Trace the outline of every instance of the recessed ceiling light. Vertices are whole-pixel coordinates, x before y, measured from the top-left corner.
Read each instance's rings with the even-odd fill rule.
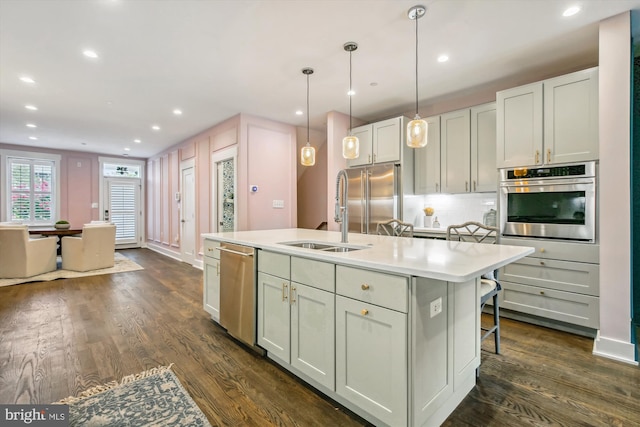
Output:
[[[82,142],[81,145],[85,146],[88,144],[86,142]]]
[[[38,140],[38,138],[34,136],[30,136],[29,139],[32,140]]]
[[[130,148],[129,147],[125,147],[124,150],[126,151],[130,151]]]
[[[84,50],[83,53],[83,55],[89,58],[95,59],[98,58],[98,54],[95,51],[91,50]]]
[[[134,143],[141,143],[141,140],[139,139],[134,139]]]
[[[151,129],[155,131],[159,131],[160,129],[161,128],[157,125],[153,125],[152,124]]]
[[[347,95],[349,96],[353,96],[357,93],[353,90],[351,90],[347,92]]]
[[[25,108],[29,110],[36,111],[39,109],[36,106],[32,105],[25,105]]]
[[[573,6],[568,8],[563,12],[563,16],[565,17],[569,17],[572,16],[576,14],[581,10],[579,6]]]
[[[23,76],[19,78],[22,82],[32,84],[36,82],[30,77],[26,76]]]
[[[441,63],[443,62],[447,62],[449,59],[448,55],[445,54],[441,54],[437,59],[437,61]]]
[[[303,115],[304,114],[302,110],[296,110],[295,114],[299,116]]]
[[[378,83],[376,82],[372,82],[371,81],[370,86],[374,87],[378,85]]]
[[[173,112],[174,115],[181,115],[184,113],[179,109],[174,109]]]
[[[28,123],[27,122],[26,127],[32,128],[36,128],[38,126],[32,123]]]

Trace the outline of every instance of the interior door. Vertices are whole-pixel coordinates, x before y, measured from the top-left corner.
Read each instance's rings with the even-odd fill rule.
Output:
[[[181,186],[182,190],[181,197],[181,241],[182,261],[194,265],[196,254],[196,244],[195,191],[195,167],[186,167],[181,170]]]
[[[104,204],[105,208],[103,218],[105,221],[109,221],[116,225],[116,247],[136,247],[140,246],[141,239],[140,232],[141,210],[141,200],[140,198],[141,180],[137,178],[107,178],[105,195],[106,199]]]

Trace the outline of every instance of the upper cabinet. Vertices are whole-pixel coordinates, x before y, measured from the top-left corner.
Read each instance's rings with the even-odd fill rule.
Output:
[[[425,119],[429,126],[427,147],[415,150],[414,165],[414,190],[415,194],[486,192],[497,191],[497,170],[495,161],[496,141],[496,103],[490,103],[456,111]]]
[[[358,127],[352,129],[352,134],[358,137],[360,146],[359,151],[359,158],[348,161],[348,166],[350,167],[389,162],[402,162],[402,158],[405,129],[407,122],[405,117],[398,117]]]
[[[598,160],[598,67],[585,70],[531,84],[497,92],[497,168],[510,167],[531,166],[593,160]]]

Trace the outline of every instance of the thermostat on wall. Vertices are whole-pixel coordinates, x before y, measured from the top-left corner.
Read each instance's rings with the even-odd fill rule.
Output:
[[[250,192],[254,193],[258,191],[258,186],[256,185],[251,185],[250,188]]]

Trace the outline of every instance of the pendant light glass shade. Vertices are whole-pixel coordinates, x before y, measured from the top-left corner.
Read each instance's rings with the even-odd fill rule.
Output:
[[[307,141],[305,146],[301,150],[301,156],[300,160],[302,166],[311,166],[315,165],[315,148],[310,145],[309,138],[309,76],[315,71],[311,68],[302,68],[302,73],[306,75],[307,79]]]
[[[355,159],[359,157],[359,139],[354,136],[350,135],[342,139],[342,149],[343,157],[347,159]]]
[[[307,142],[307,143],[301,150],[301,164],[304,166],[311,166],[315,165],[315,148],[313,147]]]
[[[414,119],[407,124],[406,142],[409,147],[414,148],[421,148],[427,146],[428,142],[428,125],[426,121],[420,118],[418,111],[418,20],[426,13],[426,7],[418,5],[411,8],[408,12],[408,17],[416,22],[415,35],[415,90],[415,100],[416,114]]]
[[[353,95],[352,86],[352,76],[351,53],[357,49],[358,45],[354,42],[348,42],[344,44],[344,50],[349,52],[349,90],[348,94],[349,98],[349,134],[342,140],[342,154],[345,159],[355,159],[359,157],[359,139],[355,136],[352,135],[352,102],[351,100]]]

